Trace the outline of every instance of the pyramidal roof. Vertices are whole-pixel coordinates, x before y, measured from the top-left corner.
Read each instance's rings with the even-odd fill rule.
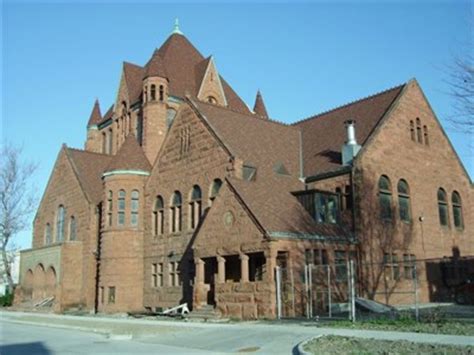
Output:
[[[97,125],[102,119],[102,117],[100,109],[100,105],[98,99],[96,99],[88,122],[88,127],[95,125]]]
[[[158,52],[158,50],[155,50],[155,51],[152,56],[152,57],[146,65],[145,67],[145,71],[144,78],[155,76],[165,78],[167,78],[167,75],[164,63]]]
[[[260,90],[258,90],[257,93],[253,111],[259,116],[263,118],[268,118],[268,115]]]
[[[138,143],[136,138],[133,134],[129,134],[125,140],[121,147],[108,166],[106,170],[107,172],[119,170],[129,170],[151,172],[151,165],[145,155],[142,149]]]

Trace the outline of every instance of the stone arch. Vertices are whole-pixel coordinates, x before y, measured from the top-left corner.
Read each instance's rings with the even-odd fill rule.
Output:
[[[31,300],[32,296],[33,288],[33,284],[34,278],[33,271],[29,268],[25,274],[25,276],[23,284],[23,293],[25,300]]]
[[[56,272],[53,266],[50,266],[47,271],[45,277],[45,297],[54,297],[56,293],[56,283],[57,279],[56,276]]]
[[[33,275],[33,286],[32,297],[33,301],[39,301],[43,299],[44,299],[45,292],[45,279],[46,277],[44,268],[42,264],[40,262],[35,268]]]

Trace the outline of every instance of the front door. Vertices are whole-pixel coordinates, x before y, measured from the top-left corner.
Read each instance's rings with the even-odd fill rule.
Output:
[[[214,256],[210,258],[203,258],[205,265],[204,264],[205,277],[204,282],[208,288],[207,297],[207,305],[216,305],[215,298],[215,282],[217,270],[217,260]]]

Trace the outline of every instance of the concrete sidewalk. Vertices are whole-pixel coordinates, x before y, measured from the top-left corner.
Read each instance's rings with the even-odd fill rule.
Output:
[[[403,340],[438,344],[461,345],[469,345],[474,346],[474,337],[450,335],[382,331],[325,328],[294,323],[279,323],[247,322],[220,324],[216,324],[180,321],[176,320],[158,320],[117,318],[97,316],[70,316],[16,312],[0,312],[1,321],[73,329],[104,334],[113,337],[129,339],[142,343],[158,344],[183,348],[223,353],[242,351],[250,351],[264,353],[290,354],[295,346],[302,341],[317,335],[334,335],[391,340]]]

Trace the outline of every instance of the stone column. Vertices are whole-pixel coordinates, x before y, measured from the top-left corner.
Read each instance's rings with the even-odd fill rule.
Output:
[[[275,281],[274,280],[274,276],[276,264],[277,252],[276,250],[270,249],[265,252],[266,264],[266,274],[264,278],[264,281],[271,282]]]
[[[217,256],[218,269],[217,282],[218,283],[225,283],[226,276],[225,273],[225,258],[221,256]]]
[[[245,254],[240,254],[241,266],[241,282],[249,282],[249,256]]]
[[[204,264],[205,264],[203,260],[199,258],[195,258],[196,277],[196,284],[204,284],[205,278]]]

